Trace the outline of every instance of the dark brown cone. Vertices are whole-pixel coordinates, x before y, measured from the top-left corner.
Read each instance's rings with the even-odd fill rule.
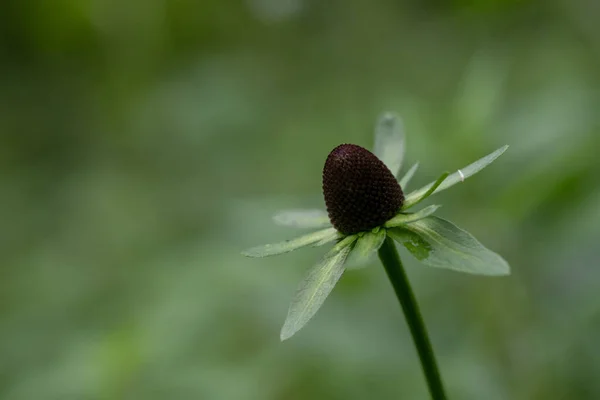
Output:
[[[323,174],[323,192],[330,220],[333,226],[343,234],[351,234],[370,230],[381,225],[394,216],[400,209],[404,200],[404,195],[398,182],[385,164],[369,151],[359,146],[351,144],[342,144],[332,150],[325,163]]]

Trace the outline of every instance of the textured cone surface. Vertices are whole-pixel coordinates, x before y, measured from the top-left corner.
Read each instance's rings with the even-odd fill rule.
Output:
[[[404,198],[400,185],[385,164],[369,151],[359,146],[350,144],[342,144],[334,149],[329,155],[325,163],[323,174],[323,192],[330,220],[333,226],[343,234],[352,234],[363,231],[367,231],[381,225],[394,216],[399,210],[403,202]]]

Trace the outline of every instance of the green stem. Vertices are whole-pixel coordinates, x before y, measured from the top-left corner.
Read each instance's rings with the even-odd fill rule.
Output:
[[[432,400],[446,400],[446,396],[431,344],[429,340],[427,331],[417,303],[402,264],[393,240],[388,236],[379,250],[378,254],[395,291],[397,297],[402,307],[414,341],[428,385]]]

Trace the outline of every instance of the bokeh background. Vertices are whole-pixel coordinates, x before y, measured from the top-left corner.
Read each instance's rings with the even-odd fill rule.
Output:
[[[403,116],[408,136],[407,163],[422,162],[412,188],[430,181],[443,171],[459,168],[507,143],[511,149],[482,173],[434,199],[445,206],[439,211],[511,262],[512,276],[494,279],[426,268],[403,253],[452,399],[600,399],[600,159],[600,6],[593,0],[316,1],[312,0],[3,0],[0,11],[0,398],[9,400],[182,399],[230,400],[361,399],[427,399],[426,387],[409,333],[384,272],[379,265],[346,274],[313,321],[293,339],[280,344],[278,334],[297,283],[325,249],[307,249],[271,259],[253,260],[241,257],[240,249],[298,235],[298,231],[272,226],[271,215],[281,208],[321,207],[321,168],[329,150],[343,141],[371,147],[375,118],[386,109]]]

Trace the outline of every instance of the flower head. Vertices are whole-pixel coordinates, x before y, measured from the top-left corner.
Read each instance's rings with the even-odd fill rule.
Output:
[[[404,199],[400,185],[394,176],[382,161],[369,151],[359,146],[351,144],[342,144],[333,149],[327,158],[323,171],[323,191],[325,202],[330,220],[333,226],[340,232],[347,235],[370,230],[385,223],[399,211]]]
[[[440,206],[432,205],[413,213],[407,211],[428,197],[465,180],[491,163],[509,147],[504,146],[485,157],[452,174],[444,173],[435,181],[405,196],[402,189],[407,187],[419,164],[412,166],[398,182],[395,177],[400,169],[404,154],[404,135],[400,118],[387,112],[379,120],[376,127],[374,153],[354,144],[342,144],[331,151],[325,162],[323,173],[323,191],[327,213],[321,210],[290,210],[281,212],[274,217],[275,222],[282,225],[306,228],[322,228],[314,232],[291,240],[255,247],[242,253],[249,257],[262,257],[285,253],[306,246],[320,246],[333,242],[337,242],[311,270],[298,289],[281,332],[281,340],[287,339],[303,327],[323,303],[347,267],[366,265],[388,236],[400,243],[414,256],[426,265],[485,275],[507,275],[510,270],[505,260],[479,243],[473,236],[448,221],[432,215]]]

